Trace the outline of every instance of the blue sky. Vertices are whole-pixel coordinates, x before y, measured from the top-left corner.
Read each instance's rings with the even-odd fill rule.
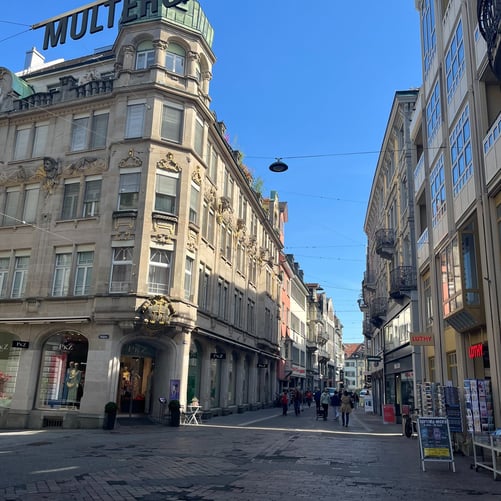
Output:
[[[344,324],[344,342],[362,342],[362,316],[357,306],[365,264],[365,236],[363,226],[374,171],[395,92],[419,87],[421,83],[419,16],[412,0],[364,1],[360,2],[285,0],[257,1],[199,0],[215,31],[213,50],[217,58],[210,89],[212,108],[227,127],[232,147],[244,152],[244,161],[255,175],[264,181],[264,195],[277,190],[281,201],[288,201],[289,221],[286,226],[285,252],[293,254],[303,270],[306,282],[318,282],[333,300],[336,313]],[[0,65],[15,71],[22,70],[26,51],[33,47],[42,50],[44,30],[29,30],[31,25],[88,4],[91,0],[25,0],[20,4],[5,1],[0,16]],[[117,31],[116,27],[42,52],[47,61],[62,57],[68,59],[90,53],[113,42]],[[283,175],[269,172],[268,165],[280,157],[290,166]]]

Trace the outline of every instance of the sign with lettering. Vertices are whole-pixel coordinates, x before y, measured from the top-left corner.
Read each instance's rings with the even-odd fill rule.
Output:
[[[26,341],[14,340],[12,342],[12,347],[15,348],[28,349],[29,347],[29,342]]]
[[[45,27],[43,50],[47,50],[48,46],[55,47],[60,44],[65,44],[69,33],[69,37],[74,40],[78,40],[84,37],[87,33],[94,34],[102,31],[104,27],[99,21],[99,16],[104,8],[108,10],[105,14],[107,28],[113,28],[115,20],[116,8],[123,0],[98,0],[89,4],[33,25],[34,30]],[[124,0],[120,22],[125,23],[138,20],[159,12],[159,7],[171,8],[183,3],[187,3],[188,0]]]
[[[257,363],[257,368],[268,368],[268,363]]]
[[[226,359],[226,354],[224,353],[211,353],[210,358],[212,359],[219,360]]]
[[[110,335],[109,337],[109,334],[99,334],[98,337],[100,339],[109,339]]]
[[[410,344],[416,346],[433,346],[434,344],[434,337],[433,333],[426,332],[424,333],[410,333]]]
[[[470,359],[479,358],[483,357],[483,345],[482,343],[478,343],[469,347],[469,357]]]
[[[424,461],[443,461],[452,462],[454,472],[455,471],[453,454],[448,420],[444,417],[418,417],[418,431],[422,468],[425,471]]]

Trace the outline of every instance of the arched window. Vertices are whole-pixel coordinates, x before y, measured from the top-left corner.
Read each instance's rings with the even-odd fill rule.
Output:
[[[185,66],[186,54],[184,49],[180,46],[174,43],[169,43],[166,54],[166,60],[165,64],[167,71],[173,72],[177,74],[184,75],[185,73]]]
[[[143,41],[137,46],[136,61],[136,69],[138,70],[145,69],[149,67],[154,64],[155,60],[155,52],[151,41]]]
[[[80,401],[84,391],[88,349],[88,340],[77,332],[66,331],[52,336],[45,342],[42,352],[42,358],[37,399],[37,407],[46,408],[79,408]]]
[[[10,407],[15,390],[20,358],[21,348],[16,346],[17,337],[9,333],[0,332],[0,408],[5,407]]]

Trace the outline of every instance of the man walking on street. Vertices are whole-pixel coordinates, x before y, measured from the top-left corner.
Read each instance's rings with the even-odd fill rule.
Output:
[[[321,393],[320,403],[322,407],[323,411],[323,418],[325,422],[327,419],[328,413],[328,409],[330,402],[330,396],[327,388],[324,388],[324,390],[322,394]]]
[[[339,410],[341,403],[340,397],[338,391],[335,391],[334,394],[331,399],[331,405],[333,406],[334,420],[336,422],[339,418]]]

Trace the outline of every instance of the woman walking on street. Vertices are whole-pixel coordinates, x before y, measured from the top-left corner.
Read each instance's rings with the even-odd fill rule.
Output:
[[[353,407],[353,403],[351,398],[347,391],[345,390],[341,398],[341,404],[342,422],[342,426],[348,427],[349,423],[349,416],[351,412]]]
[[[330,403],[330,396],[327,388],[324,388],[324,390],[320,398],[320,403],[322,407],[323,411],[323,421],[327,420],[329,403]]]

